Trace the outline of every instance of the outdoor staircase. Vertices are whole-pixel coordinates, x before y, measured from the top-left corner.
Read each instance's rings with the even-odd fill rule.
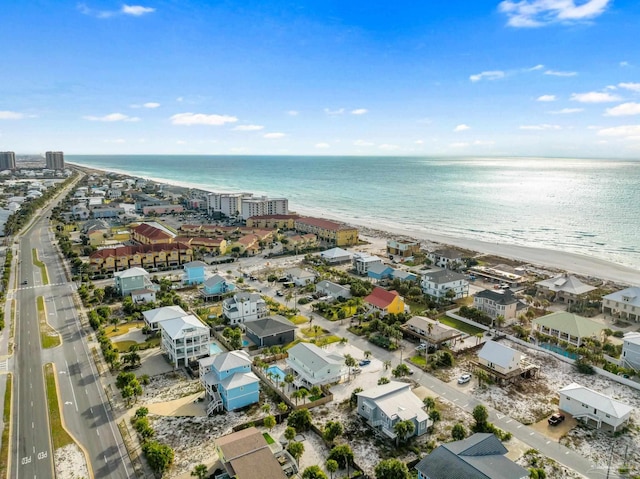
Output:
[[[207,408],[207,415],[211,416],[213,413],[219,411],[223,409],[223,403],[221,397],[217,391],[212,393],[212,400],[208,403]]]

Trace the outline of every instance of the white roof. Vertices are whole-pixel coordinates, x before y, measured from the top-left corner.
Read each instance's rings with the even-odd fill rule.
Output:
[[[202,323],[199,319],[192,315],[187,315],[182,317],[166,320],[159,323],[161,327],[172,340],[180,339],[186,336],[186,333],[194,329],[199,330],[202,332],[207,331],[207,333],[209,328]]]
[[[144,317],[146,322],[150,325],[161,321],[183,317],[189,315],[179,306],[174,306],[170,306],[152,309],[152,310],[145,311],[142,313]]]
[[[217,371],[230,370],[240,367],[246,366],[251,364],[251,360],[249,354],[242,350],[236,350],[216,355],[212,363],[212,367]]]
[[[519,357],[515,358],[519,361],[523,355],[522,353],[509,347],[494,341],[488,341],[478,354],[478,357],[503,368],[508,368],[511,363],[515,355]]]
[[[357,252],[359,253],[354,253],[353,256],[354,261],[366,263],[373,262],[382,262],[382,259],[374,255],[372,255],[368,253],[362,252]]]
[[[538,282],[536,284],[547,288],[552,291],[557,292],[561,291],[573,294],[580,295],[594,290],[597,288],[583,283],[577,278],[574,276],[564,275]]]
[[[628,343],[640,346],[640,332],[626,332],[623,337],[623,341],[624,343]]]
[[[193,261],[183,264],[183,268],[185,269],[190,268],[205,267],[208,265],[202,261],[198,260],[194,260],[196,261]]]
[[[336,247],[322,252],[321,251],[320,255],[322,258],[331,259],[347,257],[351,258],[351,254],[347,251],[341,248]]]
[[[259,382],[259,378],[252,372],[245,373],[236,373],[229,376],[222,380],[219,384],[226,390],[235,389],[239,387],[254,383]]]
[[[330,365],[344,365],[345,357],[336,353],[329,353],[311,343],[299,343],[288,350],[289,358],[297,358],[300,362],[305,364],[309,369],[315,372],[323,369]]]
[[[593,407],[615,418],[622,419],[633,411],[633,407],[627,405],[602,394],[580,385],[576,383],[572,383],[561,389],[560,393],[572,399]]]
[[[412,392],[410,384],[394,381],[392,381],[386,384],[377,386],[356,394],[375,404],[387,417],[391,418],[397,415],[402,420],[412,419],[415,418],[419,422],[427,420],[428,416],[423,409],[424,405],[422,401]]]
[[[134,267],[123,271],[113,273],[115,277],[126,278],[142,276],[146,276],[149,274],[145,269],[138,267]]]
[[[603,297],[604,300],[610,300],[618,302],[623,302],[632,306],[640,306],[640,287],[631,287],[626,289],[612,293]]]

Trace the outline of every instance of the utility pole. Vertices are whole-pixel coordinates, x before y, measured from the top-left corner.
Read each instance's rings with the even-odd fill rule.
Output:
[[[614,445],[614,443],[612,442],[610,454],[607,471],[606,479],[609,479],[610,473],[611,464],[612,460]]]

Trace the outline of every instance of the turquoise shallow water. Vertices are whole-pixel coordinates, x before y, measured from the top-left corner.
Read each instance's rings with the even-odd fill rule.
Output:
[[[240,156],[67,156],[69,162],[145,177],[176,182],[214,191],[243,191],[289,198],[290,210],[365,223],[377,229],[394,228],[426,234],[433,233],[493,242],[547,248],[589,255],[640,268],[640,240],[638,235],[640,217],[640,161],[548,158],[475,158]]]

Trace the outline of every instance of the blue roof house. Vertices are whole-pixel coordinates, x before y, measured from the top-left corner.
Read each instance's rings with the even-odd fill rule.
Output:
[[[394,271],[392,267],[386,265],[379,263],[381,264],[371,264],[368,269],[367,273],[368,277],[377,280],[387,279],[391,278],[393,271]]]
[[[235,290],[235,285],[225,280],[221,275],[215,275],[207,279],[204,283],[203,293],[206,295],[217,295],[226,293],[231,292]]]
[[[183,279],[183,284],[188,285],[196,285],[204,283],[205,279],[205,271],[206,263],[199,261],[191,261],[183,265],[184,270]]]
[[[201,359],[200,379],[205,388],[207,397],[210,401],[206,408],[209,415],[221,408],[229,412],[259,402],[259,378],[252,372],[251,367],[252,362],[248,353],[240,350],[219,354],[212,358]]]
[[[417,275],[413,273],[405,271],[404,270],[394,269],[391,275],[392,280],[393,279],[399,279],[403,281],[417,281]]]

